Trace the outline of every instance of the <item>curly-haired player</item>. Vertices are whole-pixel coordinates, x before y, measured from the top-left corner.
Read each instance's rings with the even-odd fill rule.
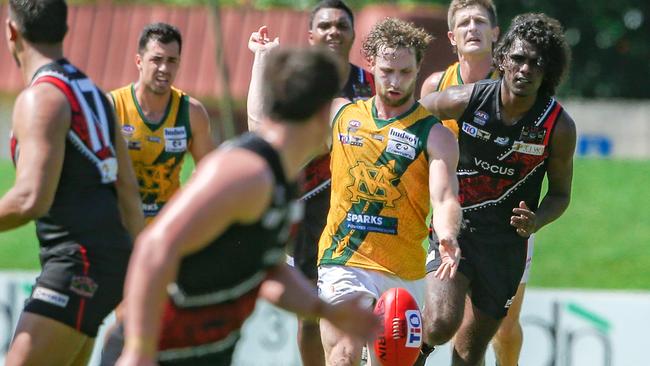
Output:
[[[333,110],[332,177],[332,198],[326,226],[319,243],[318,288],[322,299],[335,304],[360,294],[367,306],[372,306],[383,292],[393,287],[407,288],[422,308],[424,300],[425,252],[421,244],[428,234],[426,218],[431,204],[434,209],[434,226],[441,239],[441,248],[445,255],[438,274],[441,278],[454,277],[460,254],[456,240],[460,216],[455,171],[458,155],[458,148],[453,134],[413,99],[416,81],[424,50],[432,38],[425,31],[399,19],[387,18],[377,23],[363,43],[363,50],[370,63],[374,75],[376,96],[368,100],[354,103],[336,99]],[[321,333],[327,364],[348,365],[358,364],[364,341],[337,329],[327,320],[321,319]],[[371,353],[372,364],[378,364],[375,355]]]
[[[452,280],[441,280],[434,275],[440,264],[440,252],[436,229],[432,235],[427,279],[428,295],[424,319],[430,345],[444,344],[455,335],[452,365],[479,365],[483,359],[487,345],[511,306],[526,264],[526,242],[530,235],[561,216],[569,205],[572,179],[572,159],[576,141],[575,123],[552,96],[569,64],[570,54],[559,22],[543,14],[524,14],[516,17],[494,53],[494,61],[501,79],[456,86],[426,96],[419,102],[440,119],[456,119],[460,128],[458,140],[460,157],[457,173],[460,183],[459,193],[464,222],[458,240],[463,255],[458,268],[459,274]],[[545,175],[548,179],[548,191],[540,202],[541,186]],[[471,300],[466,309],[465,299],[468,294]]]

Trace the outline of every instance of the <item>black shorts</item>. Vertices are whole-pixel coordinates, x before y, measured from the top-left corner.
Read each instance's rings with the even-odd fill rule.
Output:
[[[317,271],[318,243],[322,233],[326,225],[330,204],[331,187],[329,185],[327,188],[305,201],[305,215],[302,222],[299,226],[295,242],[293,255],[294,259],[294,266],[300,270],[307,278],[315,280],[318,276]]]
[[[231,366],[233,355],[235,351],[235,345],[218,353],[204,355],[200,358],[196,357],[173,361],[157,361],[160,366]],[[100,366],[111,366],[115,365],[122,352],[124,344],[124,331],[123,324],[120,323],[105,343],[101,356]]]
[[[462,255],[458,270],[470,280],[470,294],[473,304],[482,311],[497,319],[504,318],[520,283],[526,265],[527,247],[527,239],[491,233],[470,232],[464,229],[459,236],[458,240]],[[429,255],[427,259],[427,273],[435,272],[441,263],[438,249],[439,243],[433,233],[429,238]],[[430,253],[435,250],[435,254]]]
[[[24,311],[40,315],[63,323],[91,337],[96,337],[98,330],[104,319],[119,303],[122,299],[123,293],[123,286],[130,253],[124,250],[112,250],[88,248],[75,243],[65,243],[49,247],[43,247],[40,251],[40,259],[42,267],[42,271],[34,286],[30,297],[26,300]]]

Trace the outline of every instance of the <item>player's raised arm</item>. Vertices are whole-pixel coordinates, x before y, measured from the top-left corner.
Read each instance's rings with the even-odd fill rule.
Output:
[[[460,260],[460,251],[457,241],[461,217],[461,210],[458,198],[458,181],[456,177],[456,172],[459,156],[458,144],[452,132],[439,123],[432,128],[427,141],[427,147],[429,155],[429,182],[430,198],[433,211],[432,221],[435,232],[439,239],[442,264],[436,272],[436,277],[441,279],[454,277]]]
[[[16,166],[16,177],[14,185],[0,200],[0,231],[8,230],[25,224],[33,219],[43,216],[50,208],[54,199],[60,176],[64,157],[66,134],[70,125],[70,109],[65,96],[52,85],[41,84],[30,88],[21,93],[16,100],[12,118],[14,138],[19,142],[19,148],[14,155]]]
[[[263,73],[266,63],[266,57],[271,50],[279,46],[279,38],[270,39],[267,26],[262,26],[257,32],[253,32],[249,38],[248,47],[254,54],[254,60],[251,73],[251,79],[247,99],[247,104],[248,126],[249,131],[253,131],[257,129],[263,118],[263,112],[264,108],[263,101]]]
[[[440,119],[459,119],[465,110],[469,102],[474,85],[472,84],[465,85],[454,86],[439,92],[435,92],[422,96],[419,103],[431,113]]]

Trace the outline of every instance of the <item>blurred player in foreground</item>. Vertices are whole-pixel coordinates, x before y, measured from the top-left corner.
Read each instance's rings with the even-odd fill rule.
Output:
[[[242,323],[253,310],[258,296],[286,309],[307,316],[323,317],[344,330],[367,340],[377,330],[378,320],[370,310],[361,307],[356,299],[335,305],[329,305],[318,298],[311,284],[297,271],[285,264],[285,248],[292,220],[300,216],[295,181],[301,167],[322,145],[329,135],[328,115],[332,97],[339,91],[339,67],[326,51],[312,50],[279,50],[269,57],[263,78],[264,84],[265,118],[256,132],[231,141],[204,158],[193,176],[138,239],[129,270],[126,287],[125,342],[119,365],[151,365],[157,362],[163,365],[230,365]]]

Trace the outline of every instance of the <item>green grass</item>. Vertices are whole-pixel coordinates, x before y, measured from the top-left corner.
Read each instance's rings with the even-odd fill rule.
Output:
[[[572,202],[566,213],[558,220],[540,231],[537,235],[530,285],[541,287],[570,287],[650,290],[650,185],[646,182],[650,174],[650,161],[594,160],[580,159],[576,161]],[[37,245],[32,224],[7,233],[0,233],[0,268],[32,269],[38,268],[37,255]],[[13,169],[8,161],[0,161],[0,192],[4,193],[13,183]],[[187,177],[193,166],[191,161],[184,168],[183,176]]]

